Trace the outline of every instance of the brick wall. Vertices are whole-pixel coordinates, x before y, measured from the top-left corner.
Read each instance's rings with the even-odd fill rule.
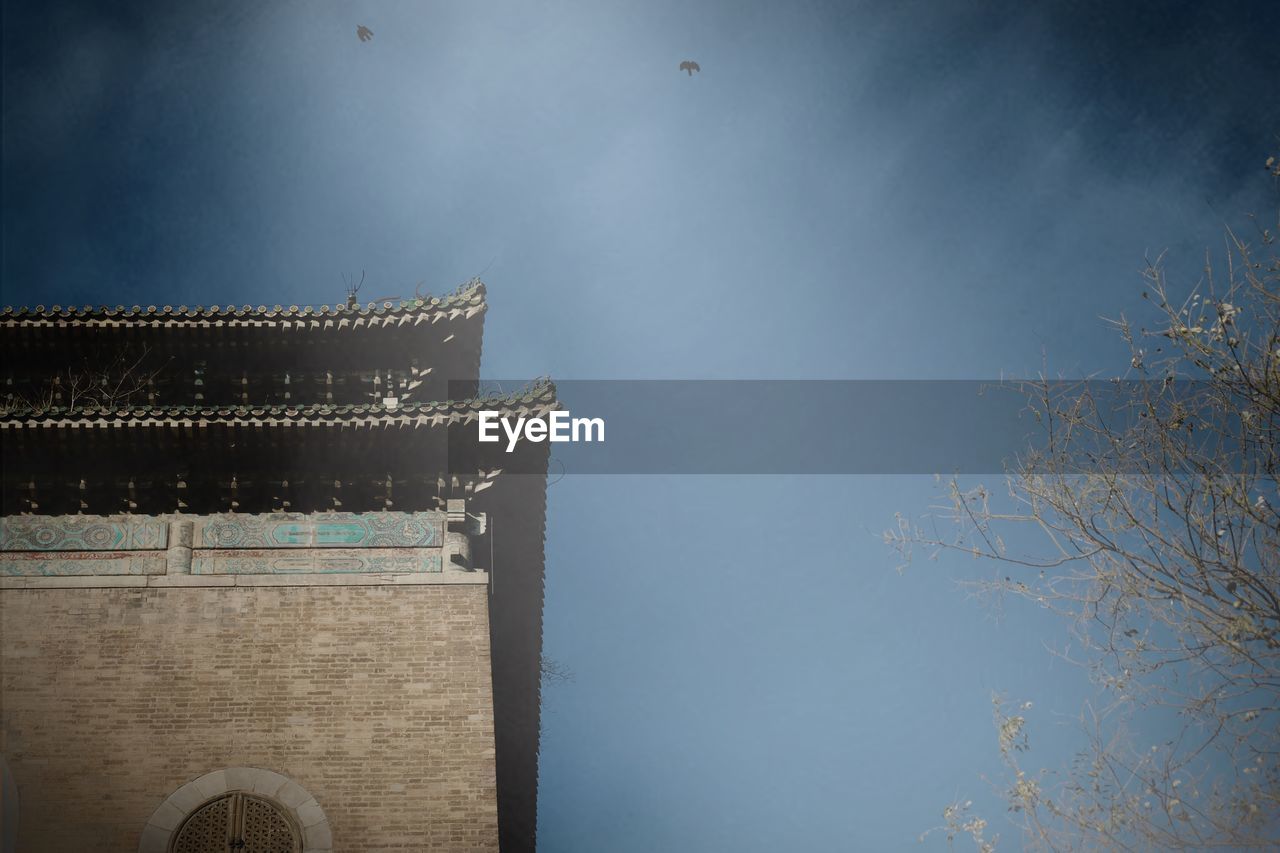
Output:
[[[478,585],[0,589],[0,749],[6,757],[21,796],[18,850],[33,853],[132,853],[152,812],[179,786],[214,769],[262,767],[290,777],[316,798],[330,823],[334,852],[498,850],[487,589]]]

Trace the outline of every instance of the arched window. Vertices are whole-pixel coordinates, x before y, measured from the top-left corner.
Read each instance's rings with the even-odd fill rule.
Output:
[[[333,841],[328,821],[318,802],[301,785],[275,772],[260,768],[238,767],[210,772],[183,785],[159,805],[142,831],[137,853],[332,853]]]
[[[219,797],[200,807],[187,817],[174,835],[170,853],[300,853],[300,835],[281,807],[263,798],[242,792],[234,792]]]

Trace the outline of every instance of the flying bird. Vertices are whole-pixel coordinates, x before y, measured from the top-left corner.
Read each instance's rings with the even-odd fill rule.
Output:
[[[692,76],[693,72],[698,71],[700,72],[700,68],[697,62],[686,60],[680,64],[679,69],[687,71],[689,76]]]
[[[365,26],[359,25],[357,31],[358,38],[363,42],[367,42],[373,38],[373,32]]]

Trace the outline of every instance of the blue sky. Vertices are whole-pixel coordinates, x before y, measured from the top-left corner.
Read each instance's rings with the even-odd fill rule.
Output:
[[[40,4],[4,0],[4,304],[318,304],[342,301],[342,272],[367,270],[369,297],[448,289],[482,271],[490,289],[483,367],[486,377],[980,379],[1041,370],[1072,376],[1121,370],[1128,353],[1099,318],[1139,314],[1143,256],[1168,249],[1173,275],[1191,281],[1222,227],[1270,204],[1261,165],[1280,135],[1276,4],[1001,3],[347,2]],[[980,776],[998,772],[990,692],[1034,700],[1049,735],[1044,760],[1068,756],[1075,741],[1068,725],[1088,693],[1083,677],[1045,652],[1066,639],[1060,624],[1014,608],[997,619],[953,584],[990,568],[946,559],[901,573],[878,537],[896,512],[924,513],[934,491],[928,477],[568,477],[550,487],[545,645],[576,677],[547,691],[539,839],[543,851],[906,850],[957,796],[1001,815]],[[676,69],[685,58],[702,65],[693,78]]]

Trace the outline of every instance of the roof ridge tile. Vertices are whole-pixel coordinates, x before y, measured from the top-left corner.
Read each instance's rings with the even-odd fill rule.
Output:
[[[72,305],[4,306],[0,316],[19,319],[26,324],[38,324],[58,317],[76,320],[114,319],[144,323],[164,319],[182,318],[193,322],[251,318],[255,320],[288,320],[305,316],[329,316],[384,317],[421,314],[432,315],[432,321],[470,316],[486,307],[486,287],[480,279],[472,279],[445,295],[410,299],[397,298],[348,307],[344,304],[324,305],[257,306],[245,305],[180,306],[175,310],[172,305],[156,306],[79,306]]]

